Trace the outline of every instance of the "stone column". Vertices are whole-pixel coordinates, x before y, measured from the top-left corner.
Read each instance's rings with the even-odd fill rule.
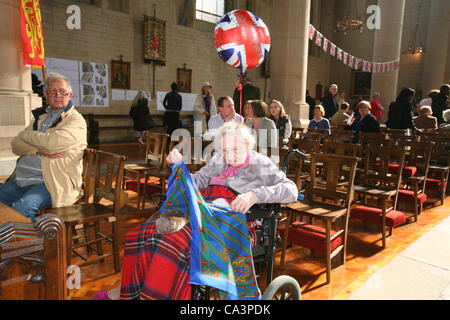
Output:
[[[429,90],[434,89],[439,89],[443,83],[448,83],[449,79],[445,79],[446,67],[448,60],[448,50],[449,38],[448,31],[450,27],[450,20],[448,16],[449,12],[449,5],[448,0],[432,0],[431,2],[430,13],[428,22],[427,41],[425,45],[424,64],[422,79],[422,88],[424,97]]]
[[[0,3],[0,57],[1,64],[0,81],[0,175],[9,175],[14,170],[16,157],[11,151],[10,144],[11,140],[15,136],[29,124],[31,119],[31,110],[42,104],[42,99],[36,95],[32,93],[31,76],[31,69],[23,65],[22,52],[22,48],[20,28],[20,1],[14,0],[3,0]]]
[[[310,5],[310,0],[276,0],[273,5],[273,15],[271,32],[271,65],[270,98],[278,100],[282,102],[288,114],[290,115],[293,126],[307,126],[309,122],[309,106],[305,101],[306,95],[308,56],[308,44]]]
[[[381,16],[381,28],[375,31],[373,59],[372,62],[385,62],[392,61],[400,57],[403,24],[404,14],[405,0],[378,0],[378,4],[380,8]],[[375,92],[380,92],[380,102],[384,107],[382,122],[385,122],[387,119],[389,104],[396,99],[397,93],[398,69],[390,72],[372,74],[371,95]]]

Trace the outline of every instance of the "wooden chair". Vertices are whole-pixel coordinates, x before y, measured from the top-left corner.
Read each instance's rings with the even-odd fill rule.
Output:
[[[358,145],[350,143],[346,143],[327,140],[327,141],[324,142],[323,148],[323,152],[328,154],[332,154],[350,157],[357,157]]]
[[[366,132],[360,132],[359,140],[359,144],[364,147],[369,145],[374,146],[381,146],[386,144],[386,134],[382,133]]]
[[[167,146],[169,138],[168,134],[149,132],[147,138],[146,145],[145,160],[145,164],[135,163],[130,163],[125,165],[124,179],[124,189],[133,191],[137,193],[137,209],[145,209],[145,196],[148,194],[152,194],[159,191],[163,182],[156,178],[152,181],[153,185],[150,187],[148,180],[149,176],[146,174],[150,171],[156,171],[163,172],[165,169],[165,159],[167,155]]]
[[[311,182],[309,185],[309,190],[305,201],[298,201],[285,206],[289,213],[288,224],[289,228],[286,229],[282,245],[281,264],[284,263],[286,249],[288,242],[302,246],[318,252],[326,256],[326,262],[327,284],[331,279],[331,260],[340,253],[341,255],[341,263],[344,264],[346,260],[346,253],[348,218],[350,207],[353,197],[353,184],[356,166],[356,158],[325,154],[313,153],[311,156]],[[345,187],[338,187],[338,181],[339,173],[343,166],[350,167],[349,182]],[[316,178],[316,163],[322,163],[327,169],[325,172],[326,176],[321,179],[319,184]],[[316,221],[319,220],[325,225],[325,227],[296,220],[297,215],[309,217]],[[321,183],[325,180],[325,184]]]
[[[422,211],[423,204],[427,201],[427,196],[425,192],[426,180],[428,172],[430,159],[433,146],[433,143],[403,141],[400,147],[408,150],[405,155],[405,160],[402,172],[403,179],[402,180],[402,185],[399,190],[398,199],[398,203],[402,203],[413,204],[414,208],[414,221],[417,221],[419,215]]]
[[[346,143],[353,143],[354,137],[355,137],[355,133],[354,131],[344,130],[333,130],[330,136],[326,137],[325,141],[337,142]]]
[[[426,192],[437,193],[440,199],[441,205],[443,205],[448,184],[449,175],[450,169],[450,139],[443,137],[435,136],[431,141],[435,143],[431,153],[429,170],[426,181]]]
[[[49,209],[45,212],[57,215],[65,222],[67,233],[67,265],[71,266],[73,253],[85,261],[77,265],[80,267],[101,261],[110,256],[113,256],[114,266],[115,273],[119,273],[121,268],[119,250],[117,218],[120,208],[126,204],[128,198],[127,193],[122,190],[123,174],[126,157],[124,156],[102,151],[95,151],[95,170],[93,192],[93,203],[80,203],[65,207]],[[100,229],[100,221],[106,221],[110,223],[112,231],[110,235],[104,234]],[[112,245],[112,251],[106,254],[103,249],[102,241],[109,241]],[[101,199],[106,199],[112,202],[112,206],[99,203]],[[83,256],[77,249],[85,246],[87,255]],[[89,258],[89,254],[94,251],[98,254],[93,258]],[[88,235],[89,229],[93,229],[93,239]],[[79,240],[81,237],[87,240],[82,242],[73,240]],[[106,178],[101,179],[102,175]]]
[[[395,210],[397,204],[398,190],[400,185],[405,155],[405,150],[389,147],[381,147],[367,146],[364,162],[363,183],[354,185],[354,190],[357,195],[363,198],[363,201],[358,201],[356,206],[352,208],[350,215],[350,219],[358,219],[381,226],[382,238],[382,247],[385,248],[386,244],[386,228],[389,228],[389,235],[392,235],[392,229],[406,222],[406,215],[402,212]],[[389,164],[397,164],[397,170],[389,170]],[[369,204],[368,198],[376,201]],[[388,206],[392,201],[392,206]]]

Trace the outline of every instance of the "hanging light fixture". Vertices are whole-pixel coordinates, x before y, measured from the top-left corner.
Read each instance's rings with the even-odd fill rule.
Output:
[[[357,0],[354,0],[355,4],[355,6],[354,4],[356,14],[354,20],[353,18],[349,18],[352,7],[352,1],[350,0],[350,2],[348,2],[346,15],[343,19],[338,21],[336,26],[336,30],[339,31],[344,32],[344,35],[346,35],[348,30],[349,31],[354,30],[358,30],[362,32],[364,25],[364,23],[359,15],[357,5]]]
[[[419,1],[419,6],[418,11],[415,28],[414,32],[410,40],[408,45],[403,51],[403,53],[417,54],[416,53],[420,54],[424,53],[426,48],[425,47],[422,42],[421,37],[421,29],[420,16],[422,5],[423,4]]]

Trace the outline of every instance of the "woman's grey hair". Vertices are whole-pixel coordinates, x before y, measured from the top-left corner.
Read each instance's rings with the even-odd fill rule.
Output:
[[[443,118],[445,122],[450,123],[450,109],[448,109],[444,111],[443,114]]]
[[[52,81],[57,80],[61,80],[65,81],[69,89],[69,92],[72,92],[72,88],[70,83],[68,79],[64,76],[58,73],[55,73],[53,72],[49,74],[46,79],[43,86],[43,91],[47,91],[49,85]]]
[[[244,125],[235,121],[231,121],[226,123],[215,132],[214,141],[214,146],[216,151],[222,151],[222,145],[223,137],[227,134],[231,134],[236,135],[242,137],[242,141],[248,144],[249,149],[253,149],[255,145],[256,140],[250,129]]]

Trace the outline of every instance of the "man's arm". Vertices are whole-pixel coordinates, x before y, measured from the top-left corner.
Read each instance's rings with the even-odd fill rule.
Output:
[[[20,133],[11,141],[11,145],[12,151],[13,153],[19,156],[26,155],[34,155],[37,153],[37,149],[34,147],[28,144],[22,139],[19,137]],[[33,128],[33,120],[28,127],[24,130],[32,130]]]
[[[80,117],[69,120],[59,126],[53,131],[49,133],[43,133],[38,131],[28,130],[21,132],[18,136],[26,143],[36,148],[40,152],[46,154],[52,154],[64,152],[72,148],[77,145],[86,144],[87,129],[85,120],[80,115]]]

